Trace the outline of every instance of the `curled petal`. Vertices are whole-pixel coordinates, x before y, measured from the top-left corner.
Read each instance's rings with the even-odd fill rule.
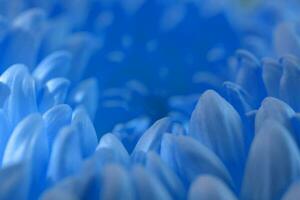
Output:
[[[69,89],[70,83],[70,81],[64,78],[54,78],[47,82],[44,88],[43,87],[42,96],[40,101],[39,108],[40,112],[44,112],[48,110],[50,108],[56,105],[64,103]]]
[[[74,107],[81,105],[86,109],[91,119],[94,119],[95,114],[97,110],[98,104],[98,100],[99,96],[98,91],[99,93],[98,83],[96,79],[91,78],[83,81],[79,83],[79,85],[71,91],[69,98],[69,103]]]
[[[37,80],[37,84],[38,88],[40,88],[48,81],[54,78],[62,77],[66,76],[70,69],[71,59],[71,54],[65,51],[58,51],[51,54],[44,59],[36,68],[33,72],[33,77]]]
[[[250,111],[252,106],[251,107],[250,97],[247,93],[247,92],[243,90],[240,86],[234,83],[228,82],[224,82],[223,86],[226,100],[232,105],[241,116],[242,116],[246,115],[244,114]]]
[[[260,129],[253,142],[250,150],[245,172],[241,194],[241,199],[246,200],[250,200],[254,199],[259,200],[273,200],[280,199],[284,192],[291,183],[300,177],[300,156],[296,145],[286,128],[285,128],[280,124],[275,121],[266,121],[263,127]]]
[[[255,133],[258,133],[261,127],[265,124],[266,120],[272,120],[282,125],[286,128],[291,131],[292,130],[290,121],[292,117],[295,113],[291,107],[287,104],[275,98],[271,97],[268,97],[263,100],[261,106],[257,112],[255,119]]]
[[[236,56],[238,60],[239,69],[237,75],[236,79],[236,83],[246,90],[251,97],[255,98],[255,104],[259,104],[259,103],[264,96],[266,96],[266,93],[264,85],[261,74],[262,70],[259,62],[254,55],[253,56],[250,52],[243,50],[238,50]]]
[[[237,200],[237,199],[233,193],[223,182],[223,181],[216,177],[208,175],[203,175],[196,179],[191,186],[189,191],[188,198],[190,200],[206,199],[213,200]]]
[[[160,146],[163,134],[165,134],[168,130],[171,124],[171,122],[169,118],[164,118],[159,120],[150,127],[141,137],[135,147],[133,152],[144,151],[142,152],[147,152],[151,150],[155,151],[159,151],[160,150]]]

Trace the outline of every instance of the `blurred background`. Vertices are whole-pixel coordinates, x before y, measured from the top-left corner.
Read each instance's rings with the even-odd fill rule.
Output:
[[[295,40],[285,40],[281,38],[291,38],[299,33],[297,14],[299,10],[298,0],[121,0],[0,0],[0,27],[6,27],[17,35],[25,34],[9,28],[10,24],[17,24],[31,15],[23,11],[30,9],[45,10],[44,22],[37,18],[36,23],[27,26],[34,26],[33,31],[22,36],[11,39],[0,29],[1,52],[0,59],[1,72],[11,64],[21,62],[32,68],[49,54],[57,50],[68,50],[73,54],[72,73],[69,78],[75,83],[87,78],[93,77],[97,78],[99,87],[99,102],[95,118],[95,125],[99,133],[104,133],[113,129],[115,125],[139,117],[145,117],[151,122],[165,116],[170,115],[177,109],[189,113],[199,95],[205,89],[211,88],[219,90],[223,82],[233,79],[232,75],[234,63],[232,57],[237,49],[243,48],[250,51],[259,58],[263,56],[276,56],[287,51],[298,52],[299,45],[295,44]],[[13,49],[8,45],[15,42],[19,44],[17,54],[14,50],[14,57],[8,56]],[[288,48],[282,44],[287,44]],[[284,23],[288,20],[289,24]]]

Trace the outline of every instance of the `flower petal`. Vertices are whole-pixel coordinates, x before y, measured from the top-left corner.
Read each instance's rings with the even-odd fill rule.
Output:
[[[279,94],[280,80],[283,73],[283,67],[277,61],[272,59],[273,58],[265,58],[262,63],[263,69],[262,75],[263,77],[264,84],[265,84],[268,95],[274,97],[279,98]]]
[[[74,126],[67,126],[60,131],[55,140],[53,146],[49,164],[47,176],[50,184],[59,181],[64,178],[71,175],[75,174],[79,169],[81,165],[82,161],[81,149],[80,144],[79,134]]]
[[[1,76],[0,81],[4,83],[9,87],[11,92],[4,106],[4,109],[7,113],[10,125],[13,127],[20,121],[29,114],[37,111],[36,97],[35,88],[35,84],[33,78],[29,75],[28,70],[26,66],[17,64],[12,66],[4,72]]]
[[[191,186],[189,191],[188,198],[190,200],[206,199],[213,200],[237,200],[237,199],[233,193],[223,182],[223,181],[216,177],[209,175],[203,175],[196,179]]]
[[[224,99],[218,94],[212,90],[208,90],[201,96],[197,105],[192,115],[190,123],[189,134],[201,142],[217,154],[221,159],[232,175],[234,180],[238,187],[242,178],[245,156],[245,145],[242,122],[239,115],[233,107]]]
[[[52,149],[54,141],[55,141],[57,136],[62,128],[67,125],[71,122],[72,114],[72,110],[69,106],[65,104],[61,104],[53,107],[46,112],[43,116],[43,120],[44,119],[47,132],[47,137],[50,149],[51,148]]]
[[[171,122],[169,118],[164,118],[157,121],[142,135],[135,147],[133,151],[134,152],[142,151],[143,152],[147,152],[151,150],[155,151],[159,151],[160,150],[160,146],[163,134],[165,134],[168,130],[170,128]]]
[[[291,107],[287,104],[275,98],[271,97],[266,97],[263,101],[256,115],[255,120],[255,131],[256,135],[259,132],[260,128],[264,126],[266,120],[275,120],[273,121],[282,125],[286,128],[291,131],[292,130],[290,121],[292,117],[295,113]]]
[[[246,200],[250,200],[254,199],[259,200],[273,200],[280,199],[287,187],[295,180],[300,177],[300,156],[296,145],[286,128],[285,128],[280,124],[275,121],[269,120],[264,122],[264,126],[260,129],[253,142],[250,150],[245,172],[241,194],[241,199]]]
[[[136,198],[139,199],[146,199],[159,200],[163,199],[165,200],[172,199],[169,194],[161,183],[154,177],[149,173],[142,167],[138,165],[137,165],[133,167],[131,171],[131,175],[133,183],[135,189]]]
[[[177,173],[183,182],[184,185],[187,186],[191,184],[198,175],[205,174],[211,174],[217,176],[223,180],[229,185],[233,188],[233,183],[231,178],[226,168],[216,155],[206,147],[195,140],[189,137],[183,136],[174,136],[166,133],[162,141],[161,152],[161,156],[165,163]]]
[[[173,199],[184,199],[186,192],[184,187],[180,180],[177,176],[160,158],[157,154],[153,152],[149,152],[147,155],[146,168],[149,171],[154,175],[155,175],[157,179],[161,181],[161,182],[166,188]]]
[[[82,154],[84,158],[85,158],[91,155],[96,149],[98,141],[96,132],[91,120],[87,113],[85,109],[81,108],[77,108],[73,113],[72,118],[72,123],[77,129],[80,137],[80,141],[82,146]]]

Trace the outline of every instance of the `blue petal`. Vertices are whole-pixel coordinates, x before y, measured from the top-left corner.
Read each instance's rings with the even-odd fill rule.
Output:
[[[246,167],[241,194],[241,199],[246,200],[250,200],[254,199],[259,200],[273,200],[280,199],[283,193],[292,182],[300,177],[300,157],[298,149],[289,132],[280,124],[275,121],[269,120],[264,122],[264,126],[261,127],[252,144]]]
[[[44,59],[36,68],[33,72],[33,76],[36,80],[38,89],[39,89],[48,81],[54,78],[62,77],[66,76],[70,69],[71,60],[71,56],[68,52],[64,51],[58,51],[56,52],[51,54]]]
[[[50,183],[54,183],[68,176],[75,174],[79,169],[81,165],[82,159],[80,141],[79,135],[75,127],[71,126],[67,126],[60,131],[55,140],[53,146],[47,175]]]
[[[263,79],[268,95],[274,97],[279,98],[280,96],[279,92],[280,82],[281,77],[283,73],[283,67],[275,60],[271,58],[265,58],[263,61],[263,74],[262,72]]]
[[[96,132],[92,122],[85,109],[81,108],[77,108],[73,113],[72,118],[72,123],[77,129],[80,137],[80,141],[82,146],[82,154],[84,158],[85,158],[91,155],[96,149],[96,148],[98,141]]]
[[[0,107],[2,108],[3,106],[10,94],[10,90],[8,86],[5,84],[0,82]]]
[[[291,56],[288,56],[281,58],[281,63],[283,66],[283,73],[282,77],[280,81],[280,95],[282,99],[286,102],[296,111],[300,111],[300,92],[298,92],[298,86],[300,83],[300,60],[298,60],[298,58]]]
[[[43,89],[42,93],[42,97],[40,101],[39,108],[40,112],[44,112],[48,110],[50,108],[56,105],[64,103],[69,89],[70,83],[70,81],[64,78],[55,78],[48,81]]]
[[[0,141],[0,163],[2,163],[2,160],[5,149],[9,138],[11,133],[10,132],[8,124],[8,120],[6,115],[4,111],[0,109]]]
[[[120,166],[116,165],[107,165],[101,172],[102,176],[101,177],[101,187],[100,198],[98,199],[109,200],[115,200],[130,199],[134,199],[134,193],[133,188],[129,174],[123,169]]]
[[[193,139],[189,137],[183,136],[174,136],[166,133],[162,141],[161,152],[161,156],[164,161],[177,173],[183,182],[187,186],[193,182],[198,175],[205,174],[209,174],[217,176],[223,180],[229,185],[233,188],[233,183],[231,178],[226,168],[216,155],[211,151],[207,148]]]
[[[157,177],[166,188],[173,199],[184,199],[186,192],[184,187],[180,180],[177,176],[160,158],[157,154],[153,152],[149,152],[147,155],[146,168],[150,172]]]
[[[189,134],[200,141],[219,156],[232,175],[234,180],[238,187],[239,187],[243,172],[245,157],[245,145],[242,122],[239,115],[233,107],[224,99],[218,94],[211,90],[207,90],[200,98],[191,118],[189,130]]]
[[[292,184],[284,195],[282,199],[283,200],[298,200],[300,196],[300,182],[298,181]]]
[[[237,200],[237,199],[233,193],[223,182],[223,181],[216,177],[208,175],[203,175],[196,179],[191,186],[189,191],[188,198],[190,200],[197,200],[201,199],[214,200]]]
[[[45,185],[45,176],[48,164],[49,152],[47,137],[46,136],[44,123],[41,116],[38,114],[32,114],[27,117],[23,120],[17,125],[8,141],[7,146],[4,153],[3,164],[5,166],[24,161],[28,162],[31,175],[31,179],[30,198],[35,198],[44,189]]]
[[[255,102],[257,105],[266,94],[265,88],[264,85],[261,74],[262,70],[259,61],[255,58],[256,57],[247,51],[243,50],[239,50],[238,52],[237,50],[237,57],[239,64],[239,70],[237,74],[236,81],[236,83],[246,90],[249,94],[251,97],[255,98]]]
[[[72,176],[72,177],[65,178],[65,179],[58,183],[53,187],[47,190],[41,195],[40,199],[45,200],[54,200],[52,199],[61,200],[71,200],[80,199],[80,198],[82,195],[84,189],[83,185],[84,185],[82,178],[76,176]]]
[[[102,148],[108,148],[114,150],[118,156],[119,155],[121,159],[122,157],[123,163],[128,163],[129,165],[129,159],[130,161],[129,155],[127,151],[123,145],[119,140],[117,137],[112,134],[108,133],[108,134],[103,135],[97,147],[97,151],[101,149]]]
[[[243,90],[240,86],[234,83],[230,82],[224,82],[223,85],[226,100],[233,106],[240,115],[240,116],[244,116],[245,114],[246,113],[250,111],[252,107],[251,100],[250,102],[251,98],[247,92]]]
[[[13,26],[18,27],[29,32],[30,32],[35,35],[35,37],[41,40],[41,37],[46,27],[46,13],[41,9],[37,8],[33,8],[33,9],[28,10],[25,12],[20,14],[13,22]]]
[[[75,81],[75,82],[81,79],[83,75],[89,61],[94,51],[97,47],[98,41],[93,36],[88,33],[84,32],[80,32],[82,33],[76,33],[68,37],[68,38],[64,43],[63,47],[71,53],[73,57],[71,65],[73,70],[70,71],[68,76],[70,80]]]
[[[58,105],[53,107],[46,112],[43,116],[43,120],[44,119],[47,132],[47,137],[50,149],[51,148],[52,149],[53,144],[58,134],[63,127],[71,123],[72,114],[72,110],[68,105],[62,104],[63,105]]]
[[[24,163],[18,163],[18,164],[3,168],[0,171],[0,199],[3,200],[11,200],[13,199],[24,200],[28,199],[28,192],[30,184],[30,175],[26,166]]]
[[[162,138],[162,137],[168,130],[171,124],[171,122],[169,118],[163,118],[154,123],[141,137],[135,147],[133,152],[139,152],[137,151],[147,152],[151,150],[155,151],[159,151]]]
[[[256,115],[255,122],[255,133],[258,133],[261,127],[263,127],[267,119],[268,120],[273,120],[273,121],[282,125],[286,128],[291,131],[292,129],[291,124],[291,120],[292,116],[296,113],[287,104],[275,98],[271,97],[266,97],[263,101]]]
[[[131,175],[133,183],[133,184],[135,188],[136,199],[155,200],[159,200],[163,199],[165,200],[172,199],[170,195],[159,181],[149,173],[142,167],[137,165],[132,168]]]
[[[70,94],[69,99],[70,104],[75,107],[81,105],[85,107],[91,119],[94,119],[95,114],[97,110],[98,104],[98,100],[99,96],[98,91],[99,93],[98,83],[96,79],[91,78],[83,81],[79,83],[76,88],[73,89]]]
[[[280,22],[275,28],[273,32],[273,37],[274,45],[276,52],[279,55],[293,54],[297,56],[300,56],[300,46],[299,37],[297,31],[297,25],[291,22]]]
[[[4,109],[7,113],[10,125],[13,127],[21,120],[29,114],[37,111],[36,99],[35,88],[35,84],[33,78],[29,75],[28,70],[24,65],[13,65],[2,74],[0,81],[4,83],[9,87],[11,92],[4,106]]]

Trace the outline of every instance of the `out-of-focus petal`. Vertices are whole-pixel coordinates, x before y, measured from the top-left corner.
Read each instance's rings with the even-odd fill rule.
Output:
[[[10,199],[27,200],[28,198],[28,192],[30,185],[30,175],[26,166],[23,162],[8,167],[2,168],[0,171],[0,199],[3,200],[12,200]]]
[[[298,200],[300,196],[300,182],[298,181],[294,183],[289,187],[289,188],[285,194],[283,196],[282,200]]]
[[[163,199],[165,200],[172,199],[170,195],[161,183],[154,177],[149,173],[142,167],[137,165],[138,166],[134,166],[131,172],[132,179],[135,190],[135,194],[137,199],[152,200],[159,200]]]
[[[282,55],[293,54],[299,57],[300,53],[300,42],[299,37],[297,33],[297,25],[293,23],[287,22],[280,22],[275,28],[273,32],[273,41],[275,49],[278,55]]]
[[[115,200],[130,199],[134,199],[134,189],[129,175],[124,169],[117,165],[107,165],[101,172],[101,186],[100,199],[107,200]]]
[[[203,175],[196,179],[191,186],[189,191],[188,198],[190,200],[197,200],[201,199],[214,200],[237,200],[237,199],[233,193],[223,182],[223,181],[216,177],[208,175]]]
[[[161,182],[166,188],[173,199],[184,199],[186,194],[186,192],[184,186],[181,182],[179,178],[177,176],[160,158],[157,154],[153,152],[149,152],[147,155],[146,165],[146,169],[156,176],[157,179],[161,181]]]
[[[275,60],[271,58],[265,58],[262,62],[263,70],[262,74],[264,83],[268,94],[270,96],[278,98],[280,97],[279,91],[280,85],[280,80],[283,73],[283,67]]]
[[[282,58],[281,59],[281,63],[283,67],[283,74],[280,81],[280,95],[282,99],[286,102],[296,111],[300,111],[300,93],[298,90],[298,86],[300,83],[300,61],[298,58],[291,56],[286,56]]]

